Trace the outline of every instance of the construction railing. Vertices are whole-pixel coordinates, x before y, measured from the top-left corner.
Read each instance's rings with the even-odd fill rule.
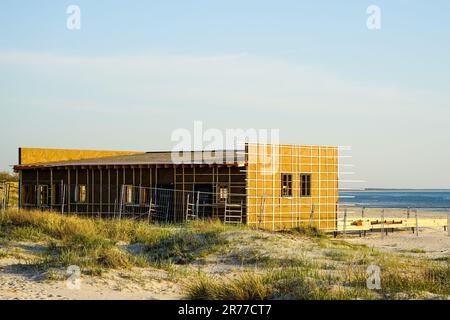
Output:
[[[402,207],[394,208],[347,206],[344,205],[338,209],[337,227],[334,233],[336,235],[340,233],[345,235],[355,233],[360,235],[364,235],[368,232],[379,232],[383,237],[396,230],[410,230],[417,235],[419,235],[420,230],[428,229],[438,231],[446,231],[450,236],[450,208],[446,207],[428,207],[406,208]]]
[[[8,208],[9,204],[10,195],[11,189],[11,184],[8,182],[0,182],[0,208],[1,210],[5,210]]]
[[[193,190],[179,190],[163,188],[154,188],[126,185],[121,186],[120,201],[117,212],[114,214],[120,218],[129,217],[139,219],[146,219],[151,222],[165,223],[204,219],[219,219],[227,223],[240,223],[244,222],[245,216],[245,195],[239,194],[227,194],[227,198],[221,200],[218,194],[203,191]]]

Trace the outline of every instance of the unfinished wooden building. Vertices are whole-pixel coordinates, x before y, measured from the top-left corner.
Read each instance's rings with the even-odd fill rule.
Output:
[[[193,219],[217,218],[227,223],[243,223],[272,230],[296,227],[306,223],[324,230],[334,230],[336,226],[338,195],[338,147],[290,145],[246,144],[243,150],[219,151],[165,152],[125,152],[19,148],[19,164],[13,167],[20,174],[19,191],[19,207],[103,217],[129,217],[146,219],[157,222],[181,222]]]

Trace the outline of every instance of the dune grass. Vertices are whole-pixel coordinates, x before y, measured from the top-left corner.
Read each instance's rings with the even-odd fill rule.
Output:
[[[44,269],[78,265],[85,274],[99,274],[108,269],[124,269],[133,267],[160,266],[168,262],[178,264],[188,263],[198,257],[211,252],[226,241],[220,237],[220,233],[228,228],[215,221],[195,222],[186,227],[171,225],[162,226],[149,224],[145,222],[126,220],[106,220],[67,216],[52,212],[30,211],[9,209],[0,216],[0,238],[10,241],[39,241],[45,243],[47,247],[46,253],[36,259],[36,264]],[[126,245],[141,244],[143,248],[142,252],[131,252]]]
[[[427,294],[439,298],[450,297],[450,266],[448,257],[432,260],[410,256],[382,253],[366,246],[350,244],[342,240],[334,240],[315,230],[307,228],[273,233],[228,226],[216,221],[195,222],[182,225],[157,225],[139,221],[94,219],[63,215],[59,213],[9,209],[0,215],[0,260],[9,257],[14,253],[8,249],[8,244],[20,241],[37,243],[46,250],[37,254],[33,264],[47,273],[49,278],[58,279],[54,270],[64,270],[70,265],[78,265],[84,274],[99,275],[109,269],[129,269],[135,267],[154,267],[163,269],[174,278],[181,278],[188,299],[230,299],[234,300],[251,299],[387,299],[420,298]],[[219,259],[236,267],[236,271],[213,275],[203,270],[193,271],[193,262],[214,253]],[[366,270],[369,263],[381,267],[381,290],[368,290],[366,281],[368,276]],[[291,256],[282,254],[281,247],[285,242],[300,245]]]
[[[274,269],[264,273],[248,272],[240,274],[235,277],[228,277],[220,279],[201,275],[194,280],[186,284],[188,298],[192,299],[207,300],[219,300],[223,299],[230,300],[256,300],[279,299],[312,300],[355,299],[372,299],[377,295],[363,287],[353,287],[337,286],[334,278],[319,274],[311,270],[295,267],[289,267],[281,269]]]
[[[289,264],[290,259],[276,259],[272,257],[263,256],[257,251],[245,250],[241,251],[241,258],[244,263],[253,263],[258,266],[258,270],[250,270],[236,275],[220,277],[213,277],[202,274],[185,284],[189,299],[228,299],[235,300],[256,299],[328,299],[399,299],[434,298],[447,299],[450,295],[450,265],[446,259],[432,260],[420,259],[387,253],[383,253],[363,245],[353,245],[341,240],[335,241],[328,239],[322,239],[315,252],[322,252],[322,260],[318,257],[314,262],[299,254],[297,259]],[[381,270],[381,290],[371,290],[367,288],[367,267],[371,264],[379,266]],[[321,242],[326,241],[326,246]]]
[[[310,238],[317,238],[322,239],[327,238],[327,236],[315,226],[311,226],[307,224],[305,224],[298,227],[290,229],[288,229],[280,231],[280,232],[299,236],[304,236]]]

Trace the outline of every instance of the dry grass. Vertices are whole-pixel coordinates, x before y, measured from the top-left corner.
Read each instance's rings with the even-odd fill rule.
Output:
[[[273,233],[228,226],[216,221],[190,223],[185,225],[153,225],[143,222],[124,220],[105,220],[65,216],[58,213],[9,209],[0,216],[0,242],[5,248],[0,249],[0,258],[9,257],[13,252],[5,249],[9,242],[24,241],[39,243],[46,248],[45,252],[36,254],[34,264],[47,273],[49,278],[58,279],[56,270],[63,270],[70,265],[78,265],[85,274],[98,275],[109,269],[129,269],[135,267],[155,267],[165,269],[172,279],[182,280],[187,297],[195,299],[394,299],[417,298],[447,298],[450,294],[450,266],[448,258],[431,260],[421,255],[414,257],[380,252],[366,246],[353,245],[341,240],[333,240],[315,230],[304,228],[297,230]],[[366,285],[367,277],[366,269],[371,263],[381,267],[381,290],[369,290]],[[221,274],[209,273],[207,258],[213,259],[213,264],[232,265],[234,271]]]
[[[151,265],[161,266],[165,263],[187,263],[198,257],[214,251],[217,246],[226,242],[220,237],[220,233],[228,228],[217,222],[199,222],[193,223],[187,228],[171,225],[166,226],[152,225],[145,222],[126,220],[105,220],[85,218],[74,216],[64,216],[58,213],[49,212],[17,210],[9,209],[0,217],[0,238],[8,240],[42,242],[47,243],[48,251],[36,259],[36,264],[44,269],[77,265],[81,267],[83,272],[89,274],[99,274],[103,271],[111,268],[118,269],[124,269],[134,267],[145,267]],[[130,252],[118,245],[119,243],[130,244],[143,244],[144,252]]]

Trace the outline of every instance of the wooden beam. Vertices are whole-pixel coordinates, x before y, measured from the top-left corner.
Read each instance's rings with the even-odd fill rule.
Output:
[[[68,183],[67,192],[67,199],[68,209],[68,213],[71,213],[71,189],[70,182],[71,184],[70,175],[70,169],[68,169],[67,171],[68,179],[67,185]]]
[[[100,217],[102,216],[103,210],[103,170],[101,169],[99,169],[100,175],[99,179],[100,183],[99,189],[100,195],[100,202],[99,200],[100,205],[99,207]]]
[[[50,209],[53,210],[54,194],[53,177],[53,170],[54,169],[50,168],[50,199],[51,197],[50,205]]]
[[[106,169],[108,170],[108,215],[112,214],[111,213],[111,170],[110,168]]]
[[[75,195],[76,193],[75,202],[75,209],[76,213],[78,213],[78,209],[79,193],[78,194],[79,190],[78,186],[79,182],[78,169],[77,167],[75,170]]]

